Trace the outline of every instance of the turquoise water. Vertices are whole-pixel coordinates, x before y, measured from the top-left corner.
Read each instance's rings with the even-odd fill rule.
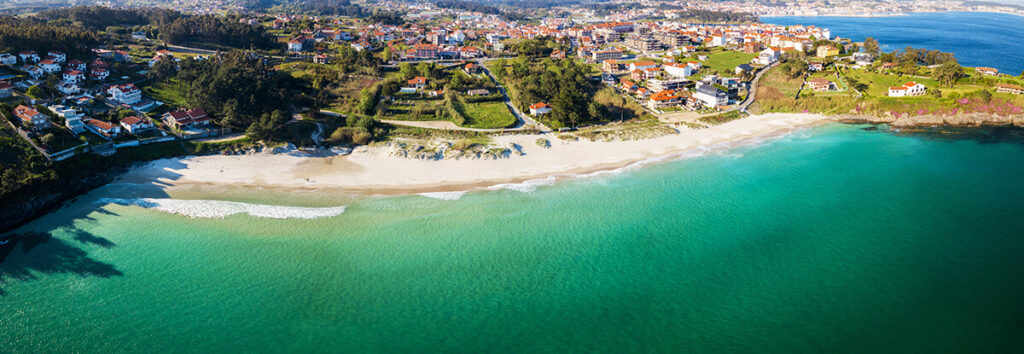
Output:
[[[241,213],[221,219],[195,219],[136,206],[95,204],[101,197],[125,197],[126,186],[108,186],[18,231],[40,233],[19,245],[0,266],[0,352],[320,352],[327,351],[564,352],[1018,352],[1024,350],[1024,193],[1024,145],[986,135],[984,139],[951,139],[900,135],[848,125],[826,125],[769,142],[609,175],[561,182],[526,193],[509,190],[474,192],[452,201],[413,196],[349,200],[344,214],[315,220],[255,218]]]
[[[879,41],[885,51],[899,50],[909,46],[955,53],[961,64],[967,66],[984,66],[997,68],[1001,72],[1015,76],[1024,71],[1024,22],[1024,16],[994,13],[945,12],[941,13],[917,13],[904,16],[874,17],[762,17],[763,22],[782,25],[813,25],[830,29],[832,35],[850,38],[859,42],[868,37],[873,37]]]

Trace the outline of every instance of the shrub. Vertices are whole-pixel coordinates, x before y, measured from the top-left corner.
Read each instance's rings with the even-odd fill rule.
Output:
[[[550,141],[548,139],[544,138],[538,138],[535,143],[537,144],[535,145],[545,148],[549,148],[551,145]]]
[[[452,144],[451,149],[463,151],[468,150],[478,144],[475,143],[475,142],[469,139],[461,139]]]

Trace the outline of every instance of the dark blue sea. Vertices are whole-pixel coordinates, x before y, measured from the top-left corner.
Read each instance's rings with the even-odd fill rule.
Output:
[[[994,67],[1007,74],[1018,75],[1024,68],[1024,17],[999,13],[945,12],[941,13],[918,13],[902,16],[880,17],[761,17],[762,22],[783,25],[810,25],[829,28],[833,36],[849,37],[858,42],[873,36],[883,45],[883,50],[890,51],[908,47],[933,49],[955,53],[962,65]]]

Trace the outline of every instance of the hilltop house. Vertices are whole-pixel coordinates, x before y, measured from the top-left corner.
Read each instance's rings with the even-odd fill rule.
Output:
[[[989,67],[976,67],[975,70],[981,74],[984,75],[993,76],[997,76],[998,74],[998,69],[993,68]]]
[[[536,116],[548,114],[551,112],[552,108],[551,106],[545,103],[540,102],[534,104],[529,107],[530,114]]]
[[[418,90],[424,88],[427,80],[425,77],[420,76],[407,81],[408,86]]]
[[[890,87],[888,91],[888,97],[905,97],[922,95],[926,93],[926,88],[924,85],[914,82],[908,82],[900,86]]]
[[[49,117],[39,112],[34,108],[23,105],[20,105],[13,110],[14,115],[22,120],[23,124],[31,129],[36,130],[44,129],[50,126],[50,122]]]
[[[123,85],[115,85],[110,87],[107,92],[111,97],[112,100],[120,103],[131,105],[142,101],[141,92],[134,84],[125,84]]]
[[[835,88],[835,83],[826,79],[822,78],[815,78],[808,81],[808,85],[813,91],[817,92],[830,91]]]
[[[1000,83],[995,85],[996,92],[1013,94],[1020,95],[1024,95],[1024,87],[1017,85]]]

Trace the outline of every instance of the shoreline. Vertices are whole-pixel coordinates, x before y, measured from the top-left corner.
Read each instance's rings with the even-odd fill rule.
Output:
[[[973,13],[984,14],[988,13],[997,14],[1003,14],[1024,17],[1022,13],[999,11],[982,11],[960,10],[948,10],[944,11],[912,11],[891,13],[869,14],[828,14],[806,15],[773,15],[757,16],[760,18],[794,18],[805,17],[809,18],[822,17],[849,18],[874,18],[897,17],[903,17],[915,14],[929,14],[952,13]]]
[[[728,149],[833,121],[830,117],[816,114],[792,114],[774,113],[752,116],[704,129],[682,129],[679,133],[649,139],[605,142],[559,140],[552,134],[508,135],[493,138],[500,145],[519,144],[525,154],[501,159],[422,160],[388,155],[389,147],[380,146],[360,148],[348,156],[318,157],[295,156],[290,154],[216,155],[187,157],[157,160],[130,170],[117,179],[116,183],[151,184],[165,190],[190,187],[227,186],[244,189],[255,188],[286,191],[333,190],[368,196],[380,196],[467,192],[476,190],[510,188],[540,180],[547,184],[566,179],[617,171],[685,157],[688,152],[701,153],[718,149]],[[551,140],[551,147],[543,148],[534,143],[539,137]]]

